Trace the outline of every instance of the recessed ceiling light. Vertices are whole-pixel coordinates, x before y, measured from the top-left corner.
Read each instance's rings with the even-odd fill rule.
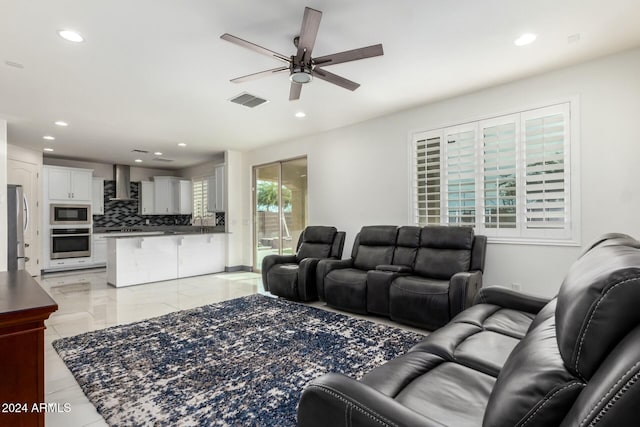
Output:
[[[54,124],[58,126],[64,127],[68,126],[68,123],[63,121],[56,121]]]
[[[49,152],[53,152],[55,150],[51,148],[44,148],[43,151]]]
[[[185,143],[178,143],[177,145],[181,147],[185,147],[188,145]]]
[[[49,135],[45,135],[44,137],[43,135],[43,139],[48,140],[55,140],[55,137]]]
[[[535,41],[537,37],[537,35],[532,33],[526,33],[518,37],[513,43],[517,46],[522,46],[527,45]]]
[[[84,41],[84,39],[80,34],[75,31],[71,30],[59,30],[58,33],[59,36],[68,41],[79,43]]]
[[[164,153],[157,151],[153,153],[153,154],[157,156],[160,156]]]
[[[299,118],[303,118],[306,117],[306,113],[305,113],[301,111],[295,113],[295,117]]]
[[[137,163],[141,163],[144,162],[140,159],[135,159],[134,161]]]

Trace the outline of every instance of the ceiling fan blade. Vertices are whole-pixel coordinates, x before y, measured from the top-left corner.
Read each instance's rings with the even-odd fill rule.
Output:
[[[354,91],[361,85],[357,83],[337,75],[320,68],[315,68],[312,72],[313,76],[326,81],[337,85],[349,90]]]
[[[251,74],[235,78],[230,80],[231,82],[238,83],[244,82],[272,75],[280,73],[285,71],[289,71],[289,66],[285,67],[280,67]]]
[[[286,56],[245,40],[232,35],[227,33],[221,35],[220,38],[240,46],[267,56],[273,57],[284,62],[289,63],[291,62],[290,58]]]
[[[381,56],[384,54],[382,44],[378,44],[362,48],[350,50],[316,58],[313,61],[316,66],[326,66],[338,64],[372,57]]]
[[[294,82],[291,82],[289,99],[290,101],[294,100],[298,100],[300,97],[302,86],[302,84]]]
[[[311,57],[311,55],[316,39],[320,23],[322,16],[322,12],[308,7],[305,7],[302,24],[298,41],[298,49],[295,62],[300,63],[303,59],[308,63]]]

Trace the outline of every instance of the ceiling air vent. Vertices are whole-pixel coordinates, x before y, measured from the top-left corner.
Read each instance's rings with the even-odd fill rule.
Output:
[[[253,108],[268,102],[268,100],[264,99],[248,93],[244,92],[228,100],[234,103],[239,104],[251,108]]]
[[[155,161],[164,162],[172,162],[175,160],[161,157],[155,157],[151,160]]]
[[[149,152],[147,150],[133,149],[132,152],[146,154]]]

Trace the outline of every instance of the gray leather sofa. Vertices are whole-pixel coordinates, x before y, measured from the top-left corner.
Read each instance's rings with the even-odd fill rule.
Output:
[[[318,264],[317,273],[318,297],[330,306],[355,313],[383,315],[400,322],[428,329],[435,329],[445,324],[458,313],[470,305],[481,286],[486,252],[486,236],[475,236],[471,227],[416,226],[364,226],[356,237],[350,258],[343,260],[323,260]]]
[[[405,354],[384,364],[357,380],[335,373],[325,375],[311,382],[303,391],[298,410],[298,425],[302,427],[330,426],[450,426],[519,427],[578,426],[617,427],[638,425],[637,409],[640,401],[640,242],[627,236],[609,235],[598,241],[571,266],[556,298],[546,301],[492,286],[481,290],[473,306],[461,313],[446,326],[431,334]]]
[[[340,259],[342,255],[345,237],[345,233],[338,231],[335,227],[323,226],[307,226],[297,241],[296,255],[269,255],[263,258],[262,267],[262,278],[265,289],[275,295],[285,298],[298,301],[313,301],[318,299],[316,283],[316,267],[319,261],[326,258],[335,259]]]

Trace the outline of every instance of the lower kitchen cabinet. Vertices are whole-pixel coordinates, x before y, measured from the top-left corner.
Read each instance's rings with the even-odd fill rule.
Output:
[[[99,266],[105,265],[107,261],[107,242],[106,238],[107,234],[93,234],[92,239],[92,261],[94,265]]]
[[[217,234],[210,234],[202,235],[197,234],[180,236],[182,240],[178,242],[178,277],[180,278],[213,273],[224,271],[225,263],[225,235]]]
[[[225,261],[226,234],[222,233],[200,234],[113,237],[107,237],[107,282],[113,286],[119,287],[220,272],[224,271]]]

